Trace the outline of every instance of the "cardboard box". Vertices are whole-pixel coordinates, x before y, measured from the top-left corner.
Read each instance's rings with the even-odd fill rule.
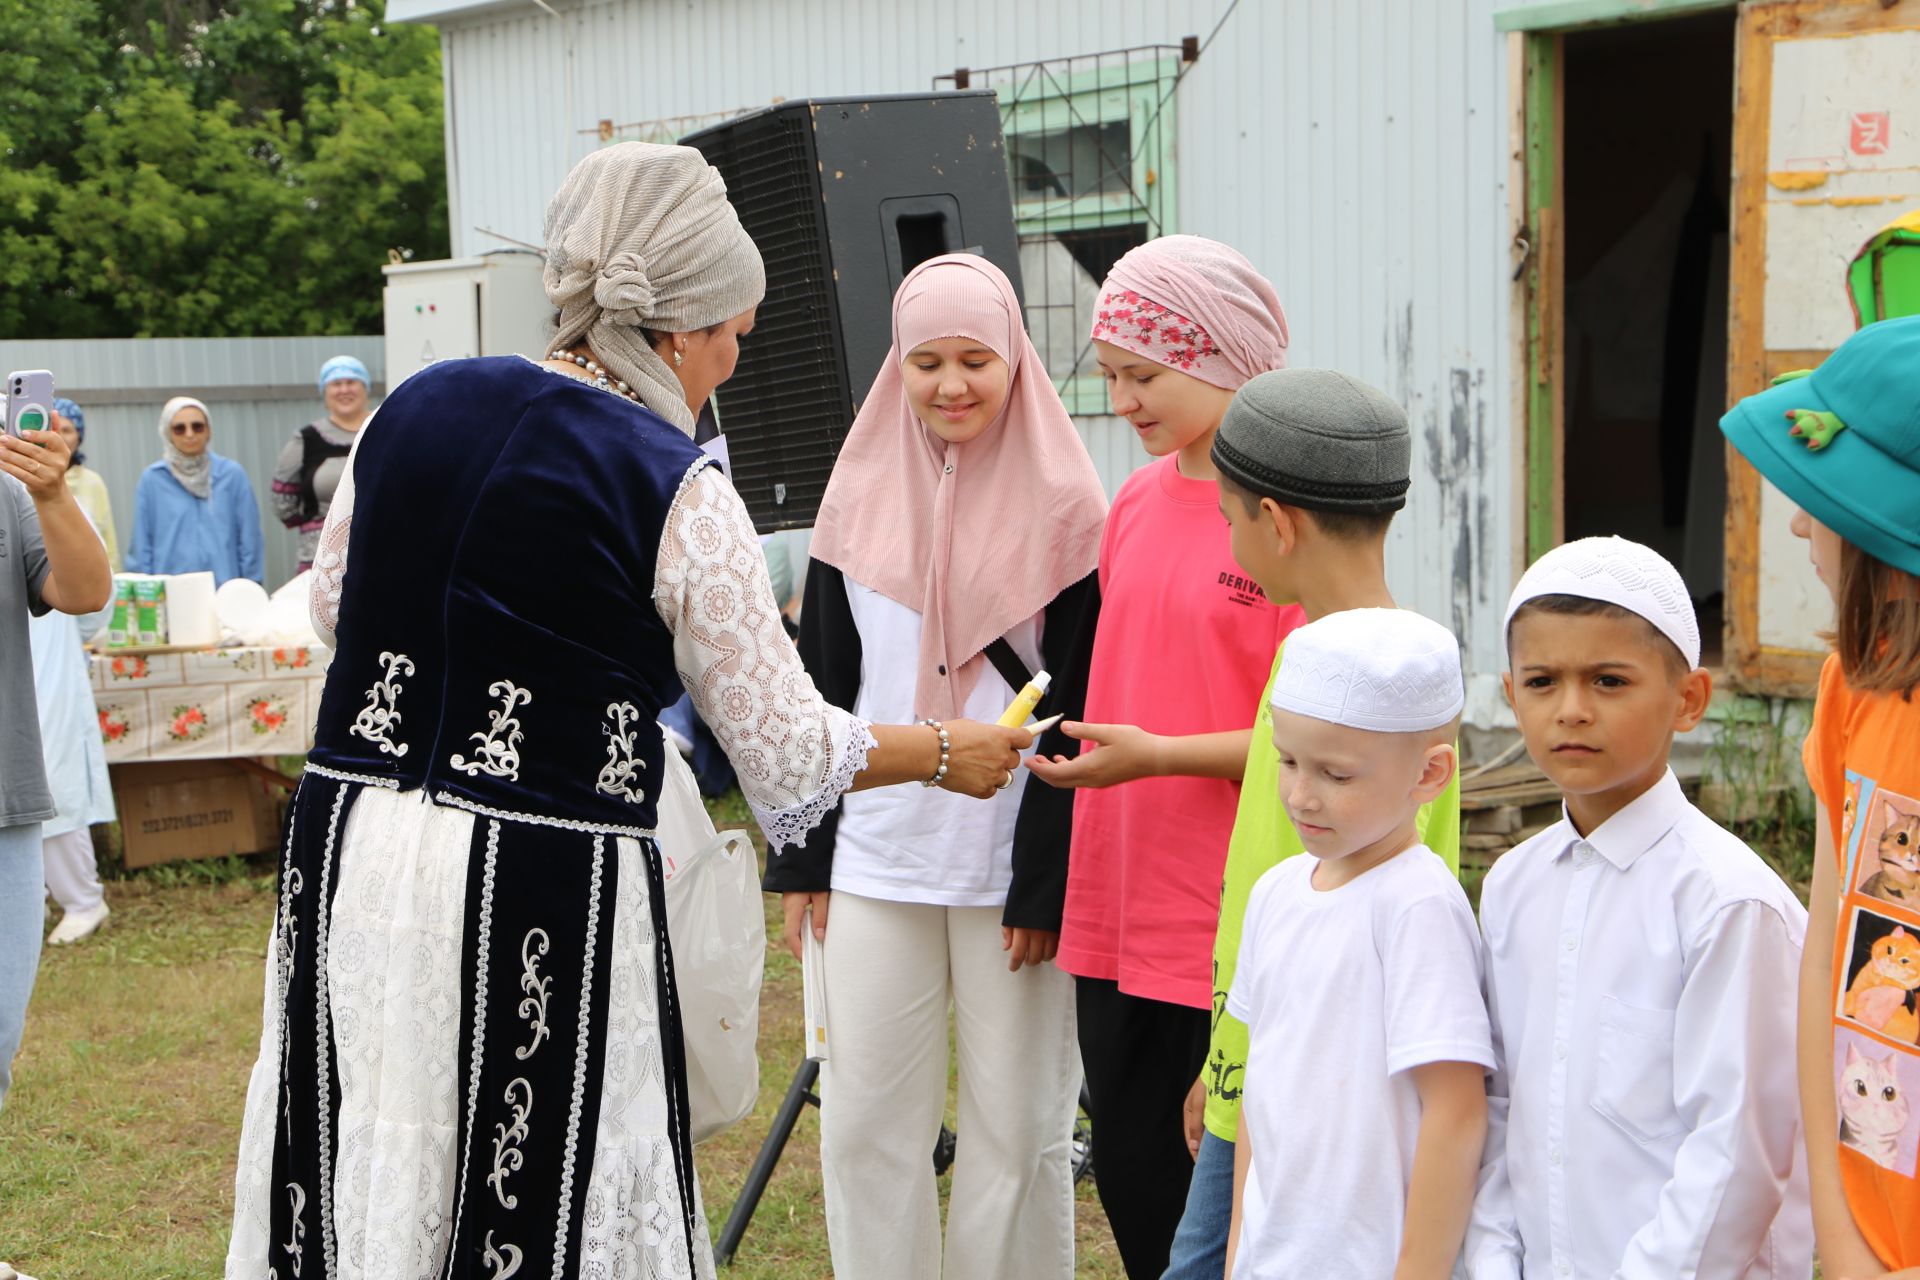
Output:
[[[272,850],[279,845],[278,803],[266,784],[229,760],[207,760],[118,764],[110,768],[124,843],[124,864],[130,869],[172,861],[210,858]]]

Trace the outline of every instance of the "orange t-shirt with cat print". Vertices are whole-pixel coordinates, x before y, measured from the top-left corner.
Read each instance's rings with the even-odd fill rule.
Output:
[[[1850,690],[1835,655],[1824,666],[1804,758],[1811,787],[1828,810],[1840,862],[1841,912],[1837,931],[1833,1015],[1833,1076],[1840,1120],[1837,1134],[1843,1187],[1855,1221],[1882,1263],[1894,1269],[1920,1265],[1920,987],[1920,702]]]

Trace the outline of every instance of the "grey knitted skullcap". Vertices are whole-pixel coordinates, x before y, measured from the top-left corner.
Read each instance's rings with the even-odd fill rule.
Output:
[[[1410,436],[1406,411],[1384,393],[1349,375],[1326,369],[1290,368],[1263,373],[1249,380],[1234,395],[1210,450],[1213,463],[1232,480],[1256,494],[1289,505],[1326,512],[1387,513],[1403,508],[1410,481]]]

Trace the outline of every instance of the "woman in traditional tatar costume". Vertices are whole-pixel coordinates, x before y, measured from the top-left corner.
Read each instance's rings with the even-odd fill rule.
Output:
[[[916,780],[984,797],[1010,778],[1028,734],[958,719],[939,727],[870,725],[822,701],[784,632],[750,519],[736,493],[690,439],[695,410],[730,373],[765,286],[760,258],[699,152],[633,143],[602,149],[576,167],[546,212],[547,291],[560,316],[550,359],[490,358],[437,364],[404,381],[360,434],[317,550],[315,620],[337,638],[307,773],[293,804],[268,972],[261,1054],[250,1086],[238,1173],[229,1280],[706,1276],[713,1270],[692,1167],[684,1061],[653,828],[662,746],[654,716],[686,688],[729,755],[772,847],[798,844],[847,790]]]

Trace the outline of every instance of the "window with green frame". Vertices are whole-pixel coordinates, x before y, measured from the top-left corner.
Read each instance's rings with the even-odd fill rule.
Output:
[[[1174,192],[1175,87],[1183,66],[1178,47],[1160,46],[968,73],[969,88],[991,87],[999,92],[1028,329],[1069,411],[1079,416],[1111,413],[1106,393],[1087,339],[1099,286],[1113,262],[1134,246],[1173,230]]]

